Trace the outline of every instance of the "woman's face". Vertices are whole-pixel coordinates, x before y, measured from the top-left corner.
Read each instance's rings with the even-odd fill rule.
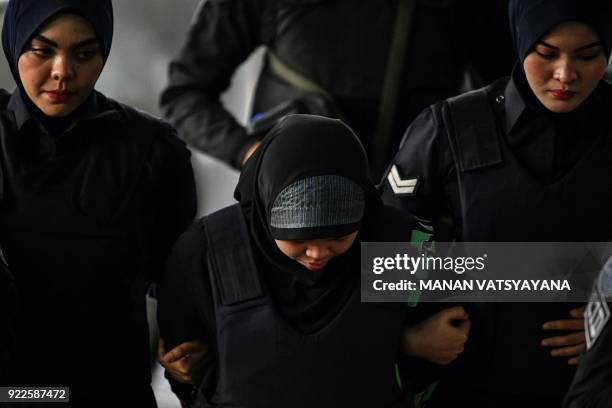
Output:
[[[28,98],[45,114],[54,117],[62,117],[70,114],[82,104],[93,90],[103,66],[103,59],[98,40],[94,30],[90,23],[82,17],[72,14],[61,14],[43,25],[38,32],[26,46],[18,61],[18,69],[20,78]]]
[[[311,271],[319,271],[323,269],[331,259],[344,253],[350,249],[356,238],[358,231],[352,233],[335,239],[317,239],[300,241],[292,240],[275,240],[277,246],[282,253],[288,257],[296,261]]]
[[[594,30],[586,24],[577,22],[566,22],[558,25],[536,44],[533,51],[525,58],[523,65],[527,80],[531,89],[540,102],[549,110],[556,113],[563,113],[572,111],[585,101],[603,77],[607,64],[607,60],[598,36]]]

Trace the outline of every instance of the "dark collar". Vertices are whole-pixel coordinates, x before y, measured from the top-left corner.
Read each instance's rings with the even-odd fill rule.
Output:
[[[504,130],[505,134],[509,134],[518,121],[521,116],[526,109],[526,105],[516,86],[514,72],[504,91],[505,103],[504,102],[505,110],[505,119]]]
[[[81,122],[100,119],[118,120],[122,119],[120,113],[108,103],[105,96],[95,90],[86,101],[76,122]],[[7,108],[14,112],[17,127],[20,131],[24,124],[34,120],[22,98],[19,96],[19,90],[15,90],[11,96],[8,103]]]
[[[17,88],[12,94],[7,105],[7,109],[14,112],[17,126],[18,130],[21,130],[22,126],[32,118],[25,104],[22,99],[19,95],[19,91]]]

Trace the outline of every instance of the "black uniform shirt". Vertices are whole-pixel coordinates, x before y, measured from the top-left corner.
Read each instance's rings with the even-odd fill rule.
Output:
[[[92,402],[131,393],[141,395],[150,382],[148,333],[145,310],[146,282],[156,281],[172,243],[192,219],[195,212],[195,194],[188,151],[169,125],[95,93],[87,101],[77,121],[62,133],[51,136],[30,116],[20,97],[3,92],[0,96],[0,187],[0,240],[16,280],[21,302],[17,323],[18,348],[14,356],[20,366],[10,379],[12,384],[71,386],[71,400]]]
[[[496,91],[492,94],[494,119],[502,137],[529,175],[543,184],[550,184],[566,175],[592,148],[595,142],[612,129],[605,112],[606,100],[612,93],[609,84],[602,82],[584,105],[570,115],[555,117],[533,110],[519,91],[518,79],[514,73],[511,78],[497,81],[492,87]],[[413,194],[408,197],[395,195],[386,176],[383,180],[382,189],[385,202],[408,210],[428,224],[439,224],[440,216],[449,215],[453,221],[453,231],[448,239],[460,237],[461,216],[455,163],[448,139],[446,125],[432,112],[445,102],[441,102],[423,111],[407,130],[399,150],[393,162],[402,178],[418,178],[418,184]]]
[[[13,277],[3,259],[2,250],[0,247],[0,384],[6,383],[8,377],[12,370],[12,357],[15,344],[13,325],[14,323],[14,318],[17,308],[17,296]]]
[[[534,110],[520,92],[514,79],[503,79],[488,87],[493,122],[497,129],[494,141],[499,143],[501,157],[479,168],[459,171],[447,134],[454,121],[444,120],[449,117],[449,104],[445,102],[425,110],[412,124],[394,161],[390,176],[417,180],[415,190],[404,187],[397,195],[388,177],[383,184],[383,198],[385,202],[410,211],[426,222],[432,224],[439,240],[492,241],[542,241],[546,242],[607,241],[610,237],[611,218],[606,206],[612,195],[606,176],[611,168],[608,156],[611,146],[612,124],[604,110],[610,106],[610,85],[602,82],[584,105],[570,116],[558,117]],[[567,318],[571,304],[480,305],[479,314],[469,312],[473,320],[471,338],[461,361],[466,362],[458,376],[448,382],[458,384],[457,378],[468,380],[473,388],[484,388],[487,395],[524,395],[534,403],[537,395],[555,400],[558,406],[572,373],[562,359],[552,359],[538,343],[547,335],[541,328],[543,322]],[[497,328],[502,321],[504,330]]]
[[[548,112],[543,112],[543,108],[532,107],[537,103],[526,104],[525,99],[529,100],[530,96],[523,97],[528,91],[523,91],[522,95],[520,89],[524,89],[528,86],[515,71],[504,92],[505,113],[501,117],[503,125],[503,132],[507,141],[523,166],[535,177],[545,183],[550,183],[561,178],[566,172],[570,170],[589,149],[600,133],[598,126],[599,121],[597,103],[588,100],[573,112],[564,114],[552,114]],[[596,93],[592,98],[599,98]]]

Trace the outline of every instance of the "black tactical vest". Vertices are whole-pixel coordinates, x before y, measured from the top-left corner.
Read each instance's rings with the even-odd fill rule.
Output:
[[[588,153],[562,178],[548,185],[539,182],[525,170],[504,139],[500,124],[496,119],[503,110],[503,90],[506,82],[502,81],[485,88],[449,100],[447,107],[436,112],[447,125],[450,146],[456,165],[462,225],[461,242],[511,242],[515,241],[552,242],[609,241],[612,236],[612,212],[608,208],[612,200],[612,134],[599,138]],[[485,401],[497,401],[496,406],[518,406],[559,407],[574,374],[574,369],[567,365],[567,358],[552,358],[549,354],[550,349],[540,346],[540,340],[569,332],[542,331],[542,324],[547,321],[571,318],[568,310],[579,305],[558,303],[544,304],[511,303],[501,304],[471,305],[470,316],[473,324],[469,348],[471,352],[470,359],[462,361],[469,377],[460,375],[449,381],[449,390],[440,389],[442,399],[472,395],[468,403],[475,407],[484,406]]]
[[[357,289],[335,317],[326,327],[312,334],[301,333],[286,323],[275,307],[270,295],[255,266],[243,217],[238,206],[231,206],[207,217],[204,222],[209,248],[209,269],[215,309],[218,351],[218,382],[214,395],[208,399],[200,392],[197,406],[204,407],[269,408],[408,407],[396,377],[396,363],[405,310],[401,305],[384,306],[362,303]]]

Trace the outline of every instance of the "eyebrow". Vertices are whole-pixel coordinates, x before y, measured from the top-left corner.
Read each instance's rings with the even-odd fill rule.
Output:
[[[599,46],[603,44],[599,41],[591,43],[590,43],[580,47],[573,51],[576,52],[581,51]],[[542,45],[548,48],[554,49],[555,50],[559,50],[559,48],[549,44],[543,41],[539,41],[538,44]]]
[[[95,44],[95,45],[99,45],[99,42],[97,38],[93,37],[94,38],[87,39],[75,44],[70,47],[71,49],[75,49]],[[55,48],[57,48],[60,46],[56,42],[44,36],[39,34],[34,37],[33,39],[40,41],[46,44]]]

